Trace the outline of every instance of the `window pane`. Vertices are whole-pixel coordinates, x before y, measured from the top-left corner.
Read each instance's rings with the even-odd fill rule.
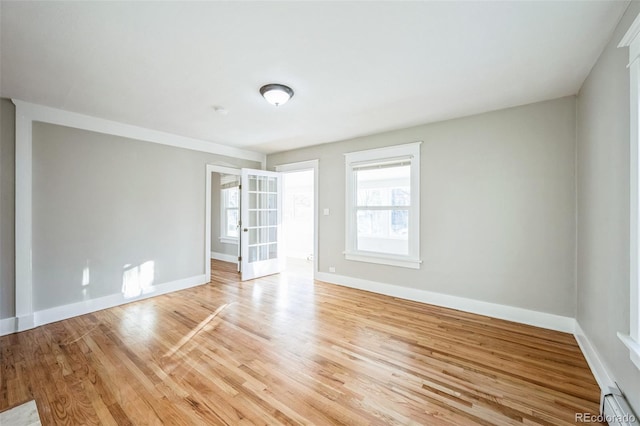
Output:
[[[277,243],[273,243],[275,244],[270,244],[266,247],[268,247],[268,259],[276,259],[277,257]]]
[[[239,191],[237,187],[232,187],[234,188],[229,188],[225,190],[227,192],[227,196],[225,199],[225,207],[237,207],[239,206],[238,199],[239,195]]]
[[[271,178],[268,178],[268,191],[271,192],[277,192],[277,178],[273,177],[269,177]]]
[[[269,253],[268,246],[266,245],[261,245],[263,246],[258,246],[259,253],[258,260],[268,260],[269,258]]]
[[[252,247],[248,247],[249,251],[249,257],[248,262],[251,263],[256,262],[258,259],[258,247],[254,246]]]
[[[355,171],[355,175],[358,206],[410,206],[410,165],[402,165],[404,166],[388,167],[377,169],[370,169]]]
[[[389,254],[407,255],[409,251],[408,241],[409,209],[403,209],[401,210],[358,210],[356,217],[357,221],[357,250],[368,251]]]
[[[409,215],[409,210],[395,210],[391,212],[391,224],[390,235],[394,237],[402,238],[408,241]]]
[[[277,219],[277,210],[273,210],[268,212],[268,217],[269,217],[268,221],[268,225],[273,226],[277,225],[278,224]]]
[[[269,178],[264,176],[257,176],[256,178],[258,182],[257,187],[257,191],[263,192],[268,191],[268,187],[267,182]]]
[[[404,187],[392,188],[391,193],[391,206],[410,206],[410,187]]]
[[[266,207],[270,209],[276,209],[277,207],[277,194],[269,194],[267,200],[267,205]]]
[[[258,228],[253,228],[255,229],[249,229],[249,244],[257,244],[261,242],[260,239],[260,233]]]
[[[226,236],[236,238],[238,237],[238,232],[239,232],[237,224],[238,224],[238,209],[227,209],[226,214],[227,212],[226,219]]]

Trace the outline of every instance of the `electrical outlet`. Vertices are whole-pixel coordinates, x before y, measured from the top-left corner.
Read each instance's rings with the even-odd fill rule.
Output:
[[[324,208],[323,213],[325,216],[329,216],[330,212],[329,208]]]
[[[331,273],[335,273],[336,272],[336,268],[334,266],[330,266],[329,268],[329,272]]]

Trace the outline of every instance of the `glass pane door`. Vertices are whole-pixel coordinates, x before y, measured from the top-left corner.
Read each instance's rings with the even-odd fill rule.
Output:
[[[259,170],[242,169],[242,202],[241,206],[242,226],[241,241],[242,251],[242,279],[246,280],[280,272],[281,268],[280,243],[281,219],[281,174]]]

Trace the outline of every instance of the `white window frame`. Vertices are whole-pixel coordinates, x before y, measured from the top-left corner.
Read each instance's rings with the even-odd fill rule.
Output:
[[[640,276],[639,272],[640,240],[640,207],[639,140],[640,136],[639,132],[640,92],[639,88],[640,80],[640,14],[635,20],[623,38],[618,47],[629,47],[630,95],[630,321],[629,334],[617,332],[618,338],[629,348],[631,361],[640,369]]]
[[[227,207],[225,203],[225,199],[224,192],[227,189],[231,189],[232,187],[227,188],[220,188],[220,236],[219,238],[220,242],[228,244],[238,244],[239,237],[232,237],[227,235],[227,210],[234,209],[238,211],[238,218],[240,213],[240,207]],[[238,194],[238,202],[239,200],[240,194]]]
[[[412,143],[349,153],[345,153],[345,172],[346,194],[345,208],[346,216],[345,228],[346,232],[345,239],[345,259],[350,260],[410,268],[419,269],[421,264],[420,255],[420,146],[422,141]],[[409,255],[396,255],[357,250],[357,236],[356,209],[357,199],[354,166],[361,165],[368,162],[373,163],[402,159],[411,163],[410,184],[409,231]]]

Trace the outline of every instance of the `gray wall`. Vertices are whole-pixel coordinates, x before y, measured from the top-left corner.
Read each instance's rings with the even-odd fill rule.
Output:
[[[267,159],[268,169],[276,165],[319,158],[319,210],[330,208],[330,216],[319,215],[319,270],[326,273],[334,265],[337,274],[573,317],[575,311],[575,97],[555,100],[458,119],[271,155]],[[421,270],[416,270],[344,260],[345,236],[344,192],[345,184],[344,153],[352,151],[411,142],[422,139],[421,155]]]
[[[0,319],[13,317],[15,313],[15,258],[14,241],[15,179],[15,107],[9,99],[0,99]]]
[[[220,208],[221,202],[220,179],[220,173],[213,172],[212,175],[211,198],[211,251],[218,253],[236,256],[238,255],[238,245],[225,243],[219,240],[221,233],[221,212]]]
[[[34,309],[39,310],[122,292],[126,271],[148,262],[153,262],[153,284],[159,284],[204,274],[205,232],[205,164],[214,164],[259,167],[257,163],[43,123],[33,123],[33,253]]]
[[[640,10],[640,3],[633,2],[618,26],[611,40],[593,68],[578,96],[577,191],[578,208],[577,279],[577,320],[619,383],[637,413],[640,413],[640,371],[629,361],[629,352],[616,336],[617,332],[629,332],[630,319],[629,315],[629,178],[629,94],[628,49],[616,47]]]

